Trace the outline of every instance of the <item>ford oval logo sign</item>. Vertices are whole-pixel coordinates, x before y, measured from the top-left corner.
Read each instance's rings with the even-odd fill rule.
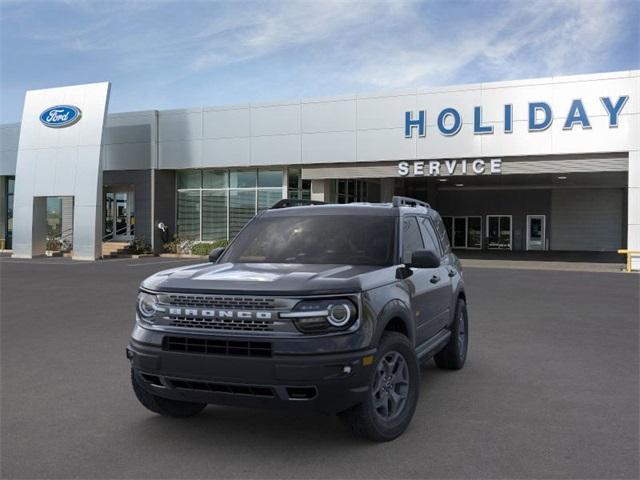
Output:
[[[60,128],[69,126],[77,123],[80,119],[82,114],[80,109],[74,106],[68,105],[60,105],[58,106],[51,107],[42,112],[40,116],[40,121],[46,126],[52,128]]]

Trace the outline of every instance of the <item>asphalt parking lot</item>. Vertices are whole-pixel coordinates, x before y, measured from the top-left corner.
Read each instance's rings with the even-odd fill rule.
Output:
[[[640,276],[633,274],[478,268],[466,268],[470,317],[470,347],[467,365],[461,372],[441,372],[430,362],[422,367],[421,398],[409,431],[392,443],[376,444],[354,438],[332,417],[209,406],[201,416],[181,421],[152,415],[137,403],[131,390],[124,350],[131,329],[137,283],[152,272],[186,263],[168,259],[118,260],[84,263],[58,259],[23,261],[1,258],[0,263],[1,295],[1,478],[309,478],[638,478],[639,334],[638,328]]]

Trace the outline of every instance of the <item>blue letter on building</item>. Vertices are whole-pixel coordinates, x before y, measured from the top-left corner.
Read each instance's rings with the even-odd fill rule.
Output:
[[[573,101],[571,106],[563,128],[565,130],[572,130],[574,123],[580,123],[583,129],[587,129],[591,128],[590,122],[586,113],[582,101],[579,99],[573,100]]]
[[[438,128],[443,135],[451,136],[457,134],[460,129],[462,125],[461,118],[459,112],[453,108],[444,108],[440,113],[438,117],[437,122]],[[453,119],[453,124],[450,128],[446,128],[445,121],[448,116],[451,116]]]
[[[618,117],[622,109],[628,100],[629,96],[621,96],[617,101],[615,106],[613,106],[609,97],[601,97],[602,102],[609,115],[609,127],[613,128],[618,126]]]
[[[533,103],[529,103],[529,131],[542,131],[547,129],[551,124],[553,119],[551,109],[547,103],[543,102],[537,102]],[[538,123],[536,121],[536,115],[538,111],[544,111],[544,119]]]
[[[413,121],[412,116],[412,112],[409,111],[405,112],[405,138],[411,138],[412,136],[413,127],[418,127],[419,136],[424,138],[425,134],[425,111],[421,109],[418,113],[418,119]]]
[[[505,104],[504,107],[504,132],[507,133],[512,133],[513,131],[513,106],[510,104]]]
[[[480,106],[474,106],[474,134],[493,134],[493,126],[489,125],[482,125],[482,110]]]

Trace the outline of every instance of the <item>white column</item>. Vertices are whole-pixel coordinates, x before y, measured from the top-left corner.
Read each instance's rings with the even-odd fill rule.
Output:
[[[311,200],[318,201],[325,201],[325,180],[322,179],[318,180],[311,180]]]

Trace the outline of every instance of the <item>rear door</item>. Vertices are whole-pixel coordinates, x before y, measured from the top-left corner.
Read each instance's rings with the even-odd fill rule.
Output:
[[[422,344],[440,329],[437,328],[438,316],[434,301],[434,294],[439,287],[434,277],[439,276],[438,269],[432,269],[412,268],[413,274],[404,280],[410,295],[412,303],[411,307],[416,327],[416,344]],[[407,216],[402,218],[402,263],[410,263],[413,251],[425,249],[425,245],[419,224],[417,216]]]

